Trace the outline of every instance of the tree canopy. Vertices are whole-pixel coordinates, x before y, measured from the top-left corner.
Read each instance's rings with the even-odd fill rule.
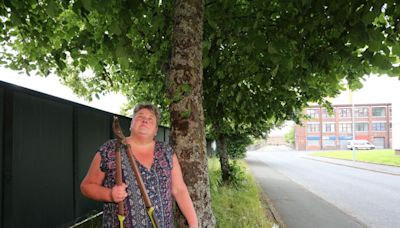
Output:
[[[237,133],[257,135],[267,130],[275,124],[288,119],[299,120],[301,110],[311,101],[329,105],[327,97],[333,97],[346,87],[343,81],[347,81],[352,88],[361,87],[360,80],[364,74],[371,72],[384,73],[398,76],[399,70],[399,12],[396,2],[377,1],[371,2],[357,1],[239,1],[234,3],[225,1],[211,1],[206,4],[204,42],[203,48],[205,109],[208,123],[213,126],[211,131],[217,140]],[[220,154],[226,147],[221,144],[216,145],[221,145]],[[227,159],[222,158],[221,163],[227,163]]]
[[[309,101],[324,102],[324,97],[337,95],[343,88],[340,84],[345,78],[354,89],[362,85],[358,82],[365,73],[374,72],[396,75],[400,73],[398,56],[400,52],[399,35],[399,8],[395,1],[253,1],[210,1],[205,1],[205,19],[203,48],[205,112],[209,124],[215,115],[213,108],[220,114],[222,107],[224,118],[218,120],[233,131],[248,129],[257,130],[257,120],[262,126],[266,120],[295,119],[299,110]],[[44,75],[53,72],[62,77],[63,81],[81,95],[101,94],[110,91],[119,91],[132,100],[157,100],[165,107],[172,101],[164,98],[170,55],[173,5],[167,1],[105,1],[99,0],[63,1],[50,0],[41,2],[29,1],[5,1],[0,10],[2,30],[0,40],[3,46],[12,47],[2,51],[1,61],[14,69],[37,70]],[[171,100],[178,99],[191,88],[183,85]]]

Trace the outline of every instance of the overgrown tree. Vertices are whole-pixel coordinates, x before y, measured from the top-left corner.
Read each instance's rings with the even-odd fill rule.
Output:
[[[89,98],[112,91],[118,91],[133,100],[152,100],[164,108],[169,106],[172,126],[171,141],[181,163],[185,179],[197,213],[201,227],[214,227],[215,221],[211,209],[205,144],[204,121],[202,102],[202,72],[201,51],[204,4],[202,0],[152,1],[100,0],[84,0],[62,1],[57,0],[39,1],[13,1],[5,0],[0,3],[0,22],[1,63],[17,70],[23,69],[28,73],[34,71],[44,76],[53,73],[61,77],[62,81],[73,89],[78,94]],[[178,217],[179,225],[183,225],[183,217]],[[167,88],[170,99],[165,99]]]

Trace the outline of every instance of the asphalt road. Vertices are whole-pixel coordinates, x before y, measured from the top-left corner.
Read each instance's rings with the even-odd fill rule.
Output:
[[[248,152],[246,158],[255,177],[269,197],[282,218],[287,227],[361,227],[396,228],[400,227],[400,176],[339,165],[306,159],[307,152],[282,151],[278,152],[270,151],[266,152]]]

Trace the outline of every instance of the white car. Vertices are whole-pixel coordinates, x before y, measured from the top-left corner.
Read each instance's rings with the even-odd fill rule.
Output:
[[[366,140],[349,140],[347,143],[347,149],[352,149],[354,143],[354,148],[357,149],[369,149],[367,150],[375,149],[375,145],[374,145]]]

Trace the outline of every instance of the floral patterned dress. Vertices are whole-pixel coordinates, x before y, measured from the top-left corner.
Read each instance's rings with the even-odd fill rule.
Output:
[[[172,211],[173,200],[171,192],[171,179],[172,159],[173,151],[171,147],[161,142],[156,142],[154,154],[153,163],[150,170],[143,166],[140,162],[136,161],[148,194],[153,206],[161,228],[173,228],[173,216]],[[122,144],[120,149],[121,153],[123,182],[128,185],[127,191],[128,196],[124,201],[124,210],[125,214],[124,227],[153,227],[147,212],[131,166],[127,155],[125,146]],[[101,146],[98,151],[101,156],[100,169],[106,174],[102,185],[111,189],[115,184],[115,173],[116,169],[115,156],[116,139],[108,141]],[[119,227],[119,222],[117,217],[118,211],[118,204],[114,203],[104,203],[103,212],[103,227],[110,228]]]

